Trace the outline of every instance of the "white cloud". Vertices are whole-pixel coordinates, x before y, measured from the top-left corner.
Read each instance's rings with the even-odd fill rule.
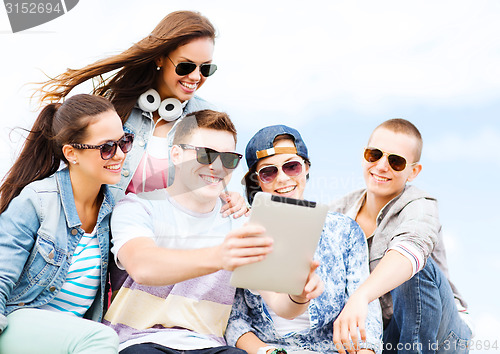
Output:
[[[474,339],[475,346],[473,347],[474,351],[495,351],[500,350],[500,321],[494,314],[490,313],[481,313],[475,316],[474,321],[476,335]],[[496,349],[491,347],[496,344]]]
[[[438,105],[461,104],[490,100],[500,92],[500,43],[490,34],[500,32],[500,22],[495,20],[500,12],[497,0],[476,2],[447,0],[438,2],[427,0],[411,3],[394,0],[374,1],[313,1],[306,3],[297,0],[261,1],[237,4],[228,0],[208,2],[190,1],[187,8],[197,9],[210,18],[219,31],[214,60],[219,64],[219,71],[201,91],[201,95],[248,120],[251,113],[253,122],[266,122],[273,116],[286,116],[295,122],[312,119],[311,108],[320,103],[331,102],[338,109],[349,109],[360,112],[379,112],[399,101],[432,102]],[[44,79],[39,68],[53,76],[69,67],[77,67],[124,49],[148,33],[164,15],[173,10],[186,8],[186,2],[155,0],[140,3],[136,2],[85,0],[66,15],[30,31],[13,35],[3,32],[0,36],[0,44],[10,55],[4,57],[0,74],[4,81],[12,84],[0,86],[0,104],[8,106],[13,100],[12,87],[16,90],[25,83]],[[7,16],[0,18],[0,30],[8,30]],[[25,94],[19,102],[27,102]]]
[[[460,242],[459,235],[459,234],[453,231],[452,232],[448,226],[443,232],[443,240],[446,250],[448,257],[451,255],[455,258],[459,259],[461,257],[462,253],[462,246]]]
[[[496,1],[483,1],[480,5],[464,1],[421,1],[414,3],[395,1],[372,2],[368,1],[317,1],[314,6],[304,6],[304,2],[290,1],[257,2],[249,6],[235,6],[210,13],[221,32],[216,47],[215,58],[220,67],[218,74],[202,90],[201,94],[231,112],[236,112],[245,124],[270,124],[285,117],[292,124],[298,125],[314,119],[314,106],[329,103],[330,110],[377,114],[384,114],[388,107],[413,101],[416,105],[455,106],[481,104],[497,97],[500,90],[500,43],[491,38],[490,34],[500,32],[500,23],[492,19],[500,10]]]
[[[496,128],[483,128],[475,132],[451,133],[444,133],[439,140],[431,141],[426,144],[423,154],[430,160],[436,162],[451,162],[466,161],[485,162],[500,165],[500,160],[497,153],[500,140],[500,131]]]

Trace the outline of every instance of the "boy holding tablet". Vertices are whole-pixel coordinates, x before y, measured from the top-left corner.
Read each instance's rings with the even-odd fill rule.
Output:
[[[113,212],[111,223],[113,238],[112,251],[118,266],[127,271],[129,275],[113,301],[105,317],[105,322],[118,332],[121,353],[181,353],[188,352],[209,354],[218,353],[243,353],[238,349],[227,346],[223,337],[236,290],[229,283],[230,271],[239,266],[262,260],[272,249],[272,240],[268,237],[245,237],[262,233],[262,228],[250,225],[241,226],[245,219],[223,218],[220,212],[222,203],[219,197],[242,157],[234,151],[236,146],[236,129],[226,113],[204,110],[188,116],[178,123],[171,151],[171,159],[175,167],[175,176],[173,184],[165,189],[148,192],[139,195],[129,194],[121,200]]]

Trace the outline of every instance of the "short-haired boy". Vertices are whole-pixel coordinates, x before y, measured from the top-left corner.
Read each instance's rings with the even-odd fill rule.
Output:
[[[342,343],[351,353],[354,349],[348,344],[349,336],[356,341],[358,325],[364,322],[367,304],[380,297],[384,320],[384,352],[425,353],[447,352],[468,353],[467,342],[471,337],[471,330],[459,315],[450,283],[445,274],[447,268],[436,199],[415,187],[407,184],[415,179],[421,171],[420,157],[422,149],[422,138],[417,128],[409,121],[402,119],[391,119],[380,124],[373,132],[364,151],[363,172],[366,188],[349,194],[332,204],[331,209],[345,214],[356,220],[363,230],[368,242],[371,274],[350,298],[334,325],[334,339],[341,353],[345,353]]]

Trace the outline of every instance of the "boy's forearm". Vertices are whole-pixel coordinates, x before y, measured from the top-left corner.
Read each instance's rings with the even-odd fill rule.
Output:
[[[398,252],[394,250],[389,250],[384,256],[379,263],[371,273],[364,283],[360,286],[356,292],[361,293],[367,298],[369,303],[397,287],[411,278],[413,271],[412,266],[409,260]]]
[[[174,284],[183,281],[212,273],[220,269],[219,261],[217,259],[217,249],[214,247],[209,248],[193,249],[186,250],[182,249],[169,249],[155,246],[153,239],[139,238],[128,241],[118,253],[120,261],[134,281],[142,285],[153,286],[162,286]]]

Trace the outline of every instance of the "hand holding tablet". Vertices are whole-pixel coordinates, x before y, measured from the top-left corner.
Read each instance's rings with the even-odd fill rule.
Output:
[[[311,264],[323,227],[329,206],[307,201],[281,197],[261,192],[256,194],[253,204],[249,222],[263,226],[266,230],[265,234],[274,239],[273,250],[263,261],[242,266],[235,269],[231,278],[231,285],[254,290],[265,290],[296,295],[302,294],[310,269]]]

